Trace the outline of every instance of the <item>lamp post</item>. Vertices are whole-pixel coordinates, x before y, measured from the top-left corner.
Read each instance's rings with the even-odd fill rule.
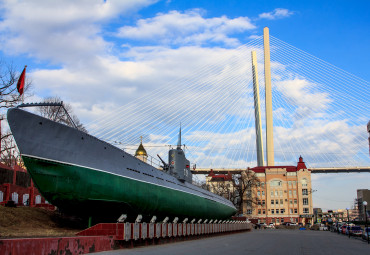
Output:
[[[369,244],[369,235],[367,221],[367,210],[366,212],[367,201],[363,201],[364,208],[365,218],[365,231],[368,244]]]
[[[347,226],[348,236],[350,239],[349,225],[349,208],[346,208],[347,212]]]

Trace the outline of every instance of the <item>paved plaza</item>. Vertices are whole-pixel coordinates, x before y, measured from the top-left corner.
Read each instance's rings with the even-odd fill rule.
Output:
[[[370,254],[370,245],[359,238],[349,238],[346,236],[327,231],[299,230],[290,230],[266,229],[264,230],[254,230],[250,232],[246,232],[187,241],[151,246],[97,253],[94,254],[104,255],[141,254],[182,255],[195,255],[200,254],[205,255],[230,254],[234,255],[243,254],[254,254],[259,255],[263,254],[306,255],[324,255],[333,254],[337,255],[366,254]]]

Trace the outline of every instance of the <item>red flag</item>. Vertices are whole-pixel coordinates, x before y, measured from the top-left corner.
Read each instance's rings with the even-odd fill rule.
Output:
[[[26,65],[20,76],[17,83],[17,89],[20,95],[24,94],[23,93],[24,87],[25,78],[26,68],[27,67]]]

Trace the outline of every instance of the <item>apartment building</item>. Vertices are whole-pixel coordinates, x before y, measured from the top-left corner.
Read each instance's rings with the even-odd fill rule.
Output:
[[[250,168],[254,171],[260,182],[254,193],[257,198],[256,203],[245,203],[244,214],[249,218],[257,220],[260,223],[264,223],[268,224],[272,222],[278,225],[287,222],[309,224],[313,223],[312,191],[311,182],[311,171],[307,167],[300,156],[297,166],[267,166]]]

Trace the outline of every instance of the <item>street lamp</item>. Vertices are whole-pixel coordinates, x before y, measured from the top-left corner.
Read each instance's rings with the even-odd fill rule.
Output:
[[[364,208],[365,218],[365,231],[367,239],[368,245],[369,243],[369,235],[367,221],[367,210],[366,212],[367,201],[363,201]]]
[[[346,229],[348,232],[348,236],[350,239],[349,225],[349,208],[348,207],[346,208],[347,212],[347,229]]]

